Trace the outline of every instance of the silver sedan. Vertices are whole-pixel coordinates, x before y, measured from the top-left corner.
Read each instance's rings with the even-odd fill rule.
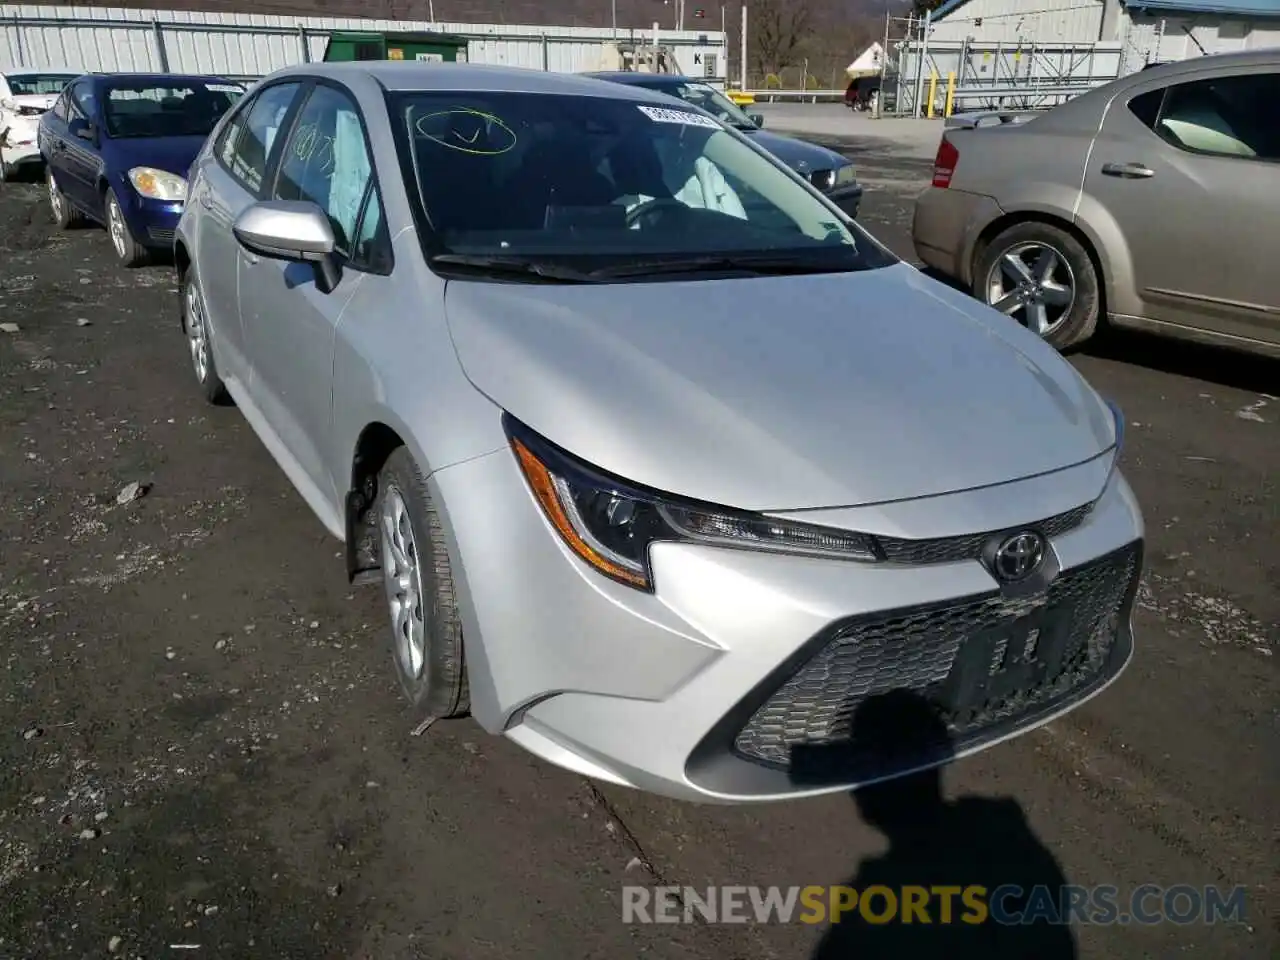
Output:
[[[551,762],[599,779],[703,802],[754,802],[842,790],[948,761],[1039,725],[1104,689],[1131,658],[1131,611],[1143,555],[1141,512],[1117,467],[1122,419],[1049,345],[1014,322],[898,261],[806,181],[713,117],[654,92],[582,77],[476,66],[382,63],[300,65],[269,76],[223,119],[194,165],[176,247],[186,335],[198,385],[210,402],[233,400],[321,522],[345,544],[349,578],[384,585],[391,663],[420,718],[465,715]],[[871,722],[885,698],[907,708],[903,726]]]

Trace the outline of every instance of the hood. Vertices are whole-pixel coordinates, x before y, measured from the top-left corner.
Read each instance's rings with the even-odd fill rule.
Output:
[[[1102,400],[1057,352],[1008,318],[933,281],[905,263],[861,273],[606,285],[535,285],[448,281],[445,308],[461,365],[478,389],[533,429],[587,462],[641,485],[721,505],[766,511],[861,505],[977,488],[1061,469],[1096,457],[1114,445],[1114,420]]]
[[[17,105],[25,107],[33,107],[43,110],[47,110],[51,108],[58,98],[59,94],[31,94],[15,95],[11,98]]]
[[[789,166],[806,175],[819,170],[834,169],[847,165],[850,161],[838,153],[815,144],[760,129],[752,131],[743,131],[750,139]]]
[[[129,138],[109,140],[111,164],[121,174],[134,167],[148,166],[185,177],[206,140],[206,136],[181,136],[177,137]]]

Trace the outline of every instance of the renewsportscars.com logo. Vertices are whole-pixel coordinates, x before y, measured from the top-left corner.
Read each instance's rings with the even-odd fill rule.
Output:
[[[623,921],[627,923],[822,923],[859,922],[873,924],[1079,924],[1083,925],[1244,922],[1245,887],[1225,891],[1217,887],[1141,885],[1124,896],[1116,886],[1036,886],[1029,889],[1013,884],[990,888],[977,885],[889,886],[869,886],[861,890],[848,886],[762,887],[756,886],[715,886],[703,888],[668,886],[623,886]]]

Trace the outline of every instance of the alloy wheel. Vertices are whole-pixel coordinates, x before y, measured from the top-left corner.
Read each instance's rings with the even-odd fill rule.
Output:
[[[128,253],[126,227],[118,204],[114,197],[109,197],[107,207],[108,227],[112,243],[120,259],[127,259]]]
[[[55,222],[61,222],[63,214],[63,202],[60,191],[51,172],[48,177],[48,190],[51,209]]]
[[[1069,316],[1076,300],[1076,285],[1074,273],[1063,254],[1045,243],[1032,241],[1017,244],[1009,248],[993,263],[986,279],[987,303],[1001,312],[1015,319],[1042,337],[1047,337],[1063,324]]]
[[[400,491],[393,486],[386,490],[382,502],[380,521],[382,565],[395,643],[394,650],[401,669],[406,677],[419,680],[425,672],[427,651],[426,628],[423,611],[423,596],[420,560],[406,503]]]
[[[209,347],[206,323],[203,311],[203,306],[198,287],[194,282],[188,282],[186,292],[186,312],[187,332],[193,367],[200,383],[205,383],[209,372]]]

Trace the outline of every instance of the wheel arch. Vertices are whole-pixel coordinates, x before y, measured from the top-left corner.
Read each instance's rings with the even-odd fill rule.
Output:
[[[1071,219],[1060,214],[1041,210],[1021,210],[1003,214],[984,226],[976,238],[968,266],[970,287],[977,283],[978,266],[990,245],[998,235],[1010,227],[1027,223],[1041,223],[1061,230],[1076,239],[1085,251],[1098,277],[1101,302],[1099,306],[1099,315],[1105,318],[1111,287],[1111,276],[1099,253],[1092,237]]]

